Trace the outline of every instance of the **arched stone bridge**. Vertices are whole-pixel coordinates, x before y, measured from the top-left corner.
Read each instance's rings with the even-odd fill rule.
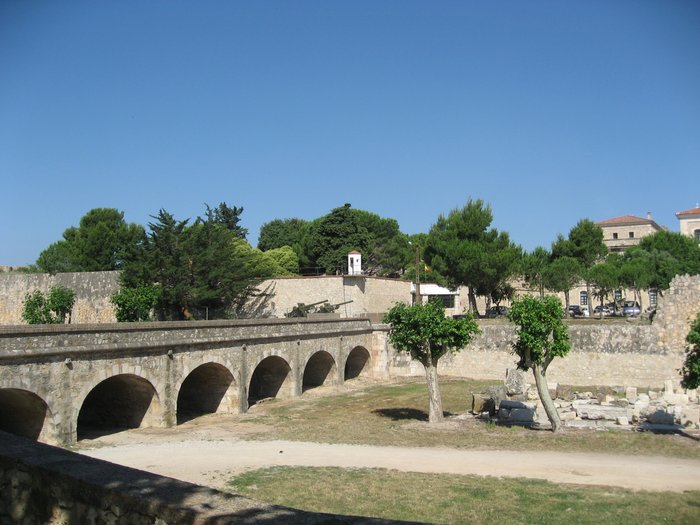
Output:
[[[0,429],[53,444],[68,444],[84,437],[99,435],[120,429],[147,426],[168,427],[206,413],[241,413],[258,400],[271,397],[288,398],[299,396],[304,390],[322,385],[337,385],[360,375],[382,377],[386,374],[382,354],[386,346],[382,332],[374,332],[369,319],[263,320],[5,327],[0,330]]]

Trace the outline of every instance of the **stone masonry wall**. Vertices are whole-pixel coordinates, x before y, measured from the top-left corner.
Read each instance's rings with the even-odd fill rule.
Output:
[[[71,323],[75,324],[84,323],[108,323],[116,321],[113,307],[109,301],[109,297],[118,290],[118,272],[86,272],[82,273],[65,273],[53,275],[45,274],[6,274],[0,273],[0,325],[24,324],[21,317],[25,296],[35,290],[39,290],[46,294],[53,285],[61,285],[71,289],[75,292],[75,302],[72,313]]]
[[[686,275],[675,277],[671,283],[670,287],[659,296],[656,316],[653,323],[659,344],[666,347],[680,350],[686,347],[685,339],[688,333],[691,324],[700,312],[700,276],[691,276]]]
[[[27,525],[96,523],[120,525],[142,525],[150,524],[169,525],[249,523],[312,524],[330,523],[361,524],[388,524],[393,522],[388,520],[314,513],[264,503],[243,497],[87,457],[69,451],[0,432],[0,523]]]

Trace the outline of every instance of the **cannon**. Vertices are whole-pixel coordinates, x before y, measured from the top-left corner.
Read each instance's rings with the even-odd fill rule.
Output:
[[[336,311],[340,306],[354,302],[353,300],[349,300],[336,304],[332,304],[328,303],[324,304],[317,309],[317,313],[332,313]]]
[[[293,307],[291,311],[285,314],[285,317],[290,318],[296,318],[305,317],[314,310],[316,306],[323,304],[328,302],[328,300],[324,300],[309,304],[301,303],[297,303],[297,305]]]

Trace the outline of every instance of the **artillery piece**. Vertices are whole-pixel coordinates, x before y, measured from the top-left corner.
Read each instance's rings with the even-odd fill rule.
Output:
[[[332,313],[336,311],[340,306],[354,302],[353,300],[349,300],[336,304],[332,304],[328,303],[324,304],[318,308],[317,307],[316,313]]]
[[[290,318],[298,318],[305,317],[314,310],[316,306],[320,305],[324,303],[328,303],[328,300],[324,300],[309,304],[301,303],[297,303],[297,305],[293,307],[291,311],[285,314],[285,317]]]

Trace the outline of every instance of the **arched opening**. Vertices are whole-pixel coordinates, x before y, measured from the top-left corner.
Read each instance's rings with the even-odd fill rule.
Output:
[[[49,412],[48,407],[44,400],[32,392],[19,389],[6,388],[0,390],[0,430],[34,440],[38,440],[44,427]]]
[[[302,386],[302,391],[321,386],[330,378],[332,380],[335,375],[336,365],[332,355],[325,351],[318,351],[309,359],[304,370]]]
[[[234,383],[233,374],[225,367],[216,363],[206,363],[194,369],[182,383],[177,400],[177,424],[182,423],[205,414],[214,413],[229,413],[235,401],[236,393],[231,387]]]
[[[276,356],[271,356],[262,360],[257,366],[251,378],[248,395],[248,404],[251,406],[263,399],[277,397],[283,386],[291,380],[291,369],[289,365],[283,358]]]
[[[369,369],[370,354],[364,347],[355,347],[350,353],[346,361],[344,379],[347,380],[353,379],[358,377],[364,373]]]
[[[159,402],[154,388],[150,382],[138,376],[129,374],[121,374],[104,380],[92,389],[86,397],[80,409],[77,424],[77,439],[93,438],[131,428],[136,428],[150,426],[157,424],[160,413]]]

